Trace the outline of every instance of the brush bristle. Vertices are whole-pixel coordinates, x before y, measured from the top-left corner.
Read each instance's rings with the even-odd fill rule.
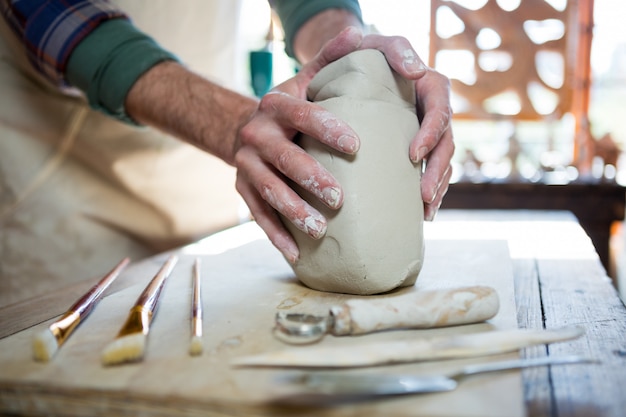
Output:
[[[33,342],[33,351],[34,359],[38,361],[44,362],[48,362],[56,353],[58,349],[58,344],[57,340],[51,330],[48,328],[35,335]]]
[[[105,365],[114,365],[129,362],[139,361],[143,358],[146,336],[142,333],[137,333],[124,336],[116,339],[108,345],[105,348],[102,353],[102,363]]]
[[[203,347],[201,337],[197,336],[193,336],[191,340],[190,347],[189,351],[190,355],[195,356],[202,354],[203,350]]]

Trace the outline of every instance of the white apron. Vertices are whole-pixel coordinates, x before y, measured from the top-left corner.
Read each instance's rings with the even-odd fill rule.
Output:
[[[235,170],[216,158],[152,129],[128,126],[89,109],[83,97],[62,94],[31,70],[13,34],[0,18],[0,307],[29,298],[77,281],[98,276],[107,271],[125,255],[137,260],[158,251],[187,242],[237,223],[241,201],[234,188]],[[188,0],[182,3],[169,0],[117,0],[120,7],[128,13],[136,25],[152,36],[194,70],[232,88],[230,80],[238,67],[233,40],[236,36],[240,1]]]

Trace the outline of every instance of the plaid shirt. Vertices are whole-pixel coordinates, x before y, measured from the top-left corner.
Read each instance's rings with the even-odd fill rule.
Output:
[[[29,58],[36,69],[57,85],[66,86],[65,73],[68,60],[73,50],[83,38],[96,28],[99,23],[105,20],[115,18],[128,18],[125,14],[107,0],[0,0],[1,13],[26,47]]]

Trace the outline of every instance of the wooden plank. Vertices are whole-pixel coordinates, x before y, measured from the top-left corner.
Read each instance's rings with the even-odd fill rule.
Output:
[[[475,236],[504,237],[508,240],[513,259],[519,327],[552,328],[579,324],[587,329],[587,335],[576,341],[523,350],[522,355],[528,357],[567,354],[584,354],[599,357],[604,364],[527,370],[523,371],[525,396],[529,416],[622,416],[626,406],[623,391],[626,381],[626,311],[600,262],[589,238],[571,214],[562,212],[504,211],[475,211],[447,210],[439,218],[445,220],[444,225],[458,235],[467,234]]]
[[[27,328],[40,324],[62,314],[78,299],[84,294],[109,271],[102,271],[100,276],[88,279],[83,282],[75,283],[48,293],[44,295],[0,308],[0,340]],[[148,259],[128,266],[112,284],[105,294],[112,294],[136,284],[143,278],[142,274],[135,273],[135,271],[144,269],[149,263],[155,263],[155,259]]]
[[[188,357],[191,268],[194,256],[184,253],[165,287],[143,363],[103,369],[99,361],[101,350],[117,332],[130,306],[163,259],[158,257],[144,269],[138,284],[107,296],[50,364],[34,363],[30,357],[30,343],[34,334],[40,327],[31,328],[0,340],[0,411],[38,415],[53,413],[68,415],[116,416],[141,414],[145,416],[246,415],[272,416],[293,415],[293,410],[278,409],[271,402],[277,393],[276,380],[290,371],[266,369],[233,369],[228,365],[231,358],[287,347],[271,336],[273,317],[278,308],[321,313],[350,296],[318,292],[305,288],[295,280],[287,264],[267,240],[247,244],[217,256],[203,255],[203,298],[205,302],[205,354],[200,357]],[[502,306],[500,313],[488,323],[440,329],[387,332],[357,337],[326,337],[322,342],[328,346],[358,345],[367,341],[410,339],[517,327],[511,262],[504,241],[481,241],[475,242],[442,240],[427,242],[427,262],[416,287],[401,289],[399,293],[449,286],[481,284],[494,286],[501,296]],[[465,380],[455,392],[398,398],[349,406],[296,411],[317,416],[347,416],[408,415],[418,412],[434,416],[524,416],[523,392],[520,372],[476,376]],[[449,371],[469,363],[517,357],[514,353],[496,357],[403,365],[345,371],[357,373],[399,372],[438,373]],[[395,293],[376,296],[393,297]]]
[[[546,328],[553,328],[568,325],[579,325],[585,328],[588,333],[582,338],[572,342],[557,344],[549,347],[549,355],[572,354],[580,354],[592,356],[602,361],[601,365],[586,365],[566,367],[556,367],[551,370],[557,416],[623,416],[626,409],[626,397],[623,392],[626,385],[626,310],[610,280],[597,259],[569,260],[565,261],[557,259],[539,259],[538,266]]]
[[[93,278],[46,294],[45,295],[0,308],[0,339],[7,337],[27,328],[44,322],[63,313],[69,306],[83,294],[87,292],[91,286],[98,282],[98,279]]]
[[[520,328],[543,329],[544,327],[538,275],[535,259],[515,259],[513,262],[518,324]],[[553,413],[551,382],[548,367],[523,369],[524,393],[528,416],[536,417],[551,417]],[[527,348],[522,350],[521,356],[525,358],[532,358],[549,356],[546,345]]]

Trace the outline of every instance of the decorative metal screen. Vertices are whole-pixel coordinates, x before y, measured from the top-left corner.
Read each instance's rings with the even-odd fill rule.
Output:
[[[575,96],[588,88],[588,68],[580,68],[579,37],[580,30],[578,1],[556,0],[455,0],[431,0],[431,30],[430,65],[452,78],[453,102],[455,117],[463,119],[496,119],[541,120],[557,118],[572,110]]]

